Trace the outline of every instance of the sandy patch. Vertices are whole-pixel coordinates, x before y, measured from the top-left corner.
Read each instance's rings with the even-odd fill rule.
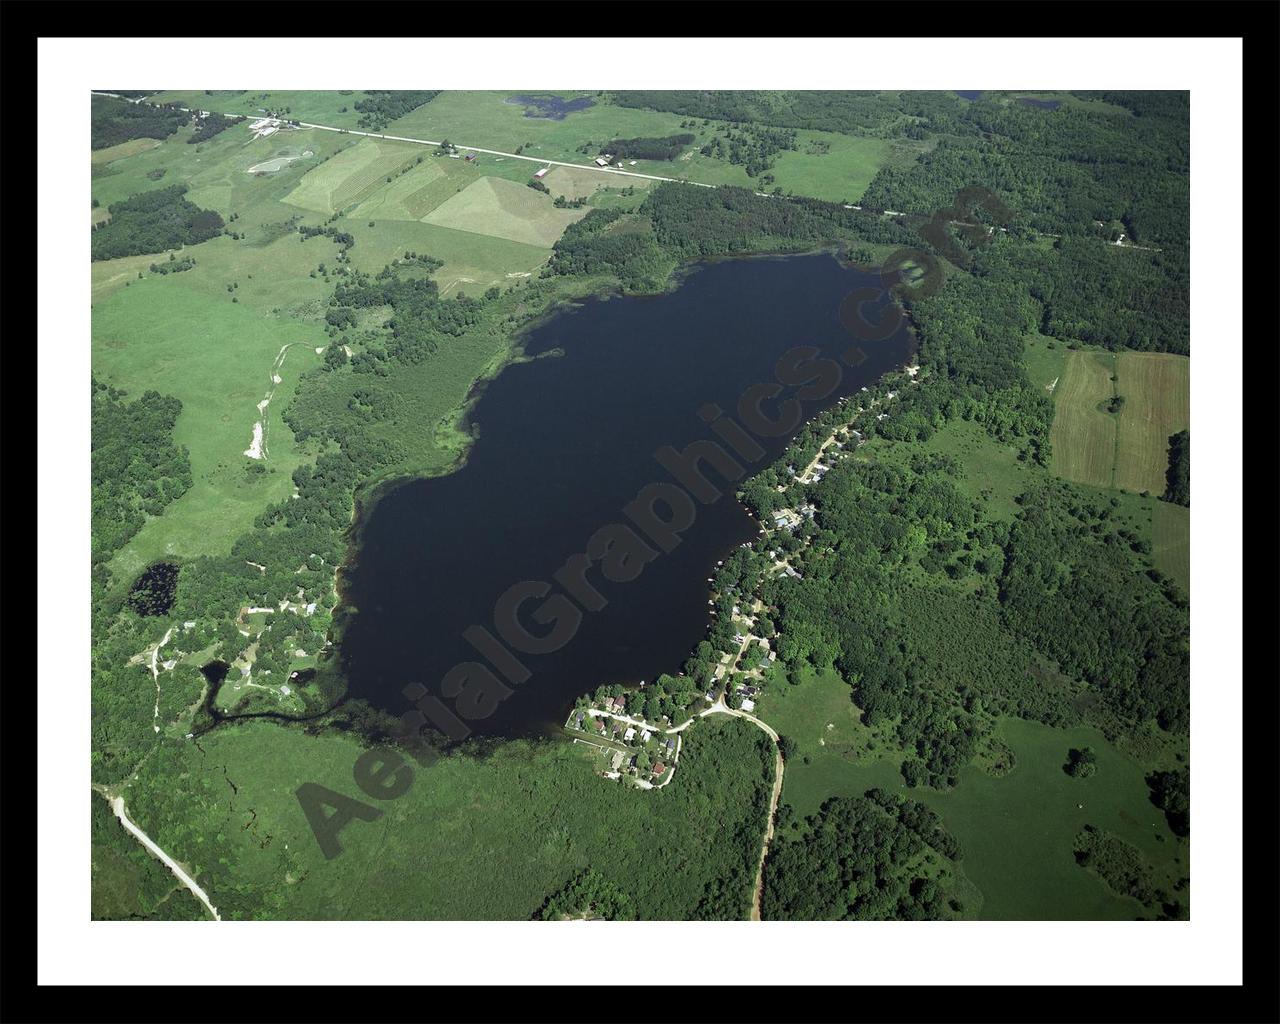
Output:
[[[261,421],[253,423],[253,438],[250,447],[242,453],[252,459],[259,460],[263,457],[262,450],[263,429]]]

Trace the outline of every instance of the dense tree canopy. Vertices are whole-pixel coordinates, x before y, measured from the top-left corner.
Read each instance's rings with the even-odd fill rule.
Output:
[[[1183,430],[1169,437],[1169,463],[1166,475],[1167,487],[1163,496],[1164,500],[1190,507],[1189,467],[1190,453],[1189,431]]]
[[[799,836],[778,836],[766,859],[761,916],[767,920],[916,920],[953,918],[959,910],[950,889],[951,863],[960,857],[959,843],[944,829],[938,816],[923,804],[873,788],[864,797],[834,797],[825,802],[818,814],[807,819]]]
[[[364,98],[355,102],[354,109],[362,114],[359,123],[361,127],[375,132],[383,130],[388,123],[405,115],[439,95],[439,90],[402,90],[398,91],[384,90],[364,90]]]
[[[91,258],[97,261],[125,256],[161,252],[189,245],[195,245],[221,234],[224,228],[222,217],[215,211],[202,209],[186,199],[187,185],[177,184],[167,188],[138,194],[109,206],[110,220],[98,226],[91,236]]]
[[[91,149],[102,149],[138,138],[166,139],[189,122],[191,115],[173,105],[159,106],[96,95],[91,98]]]

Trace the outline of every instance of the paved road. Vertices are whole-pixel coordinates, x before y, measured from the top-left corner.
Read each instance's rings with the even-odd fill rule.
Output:
[[[611,167],[603,168],[595,164],[584,164],[546,159],[518,154],[450,143],[455,149],[522,160],[549,166],[564,166],[613,175],[687,184],[707,188],[723,187],[680,178],[676,178],[633,172]],[[300,127],[435,147],[441,146],[440,142],[368,132],[298,121]],[[91,95],[101,95],[137,103],[147,102],[145,98],[131,99],[107,92],[91,91]],[[888,217],[913,215],[905,211],[884,210],[883,215]],[[1140,249],[1148,248],[1128,243],[1115,242],[1123,248]],[[768,198],[791,198],[756,191],[755,195]],[[249,117],[254,115],[222,112],[224,116]],[[211,112],[179,107],[183,111],[206,114]],[[860,205],[844,204],[845,209],[862,210]],[[953,221],[954,225],[968,222]],[[1148,251],[1161,251],[1151,247]],[[927,216],[922,213],[914,216]]]
[[[617,168],[547,159],[519,154],[451,143],[454,149],[499,156],[550,166],[564,166],[618,176],[625,176],[653,180],[685,183],[713,189],[717,186],[682,179],[628,171]],[[350,129],[298,121],[300,127],[358,136],[436,147],[440,146],[441,142]],[[141,99],[130,99],[106,92],[93,92],[92,94],[127,100],[134,103],[142,103]],[[204,111],[194,111],[190,108],[180,107],[185,112],[208,113]],[[226,114],[223,116],[253,116],[238,114]]]

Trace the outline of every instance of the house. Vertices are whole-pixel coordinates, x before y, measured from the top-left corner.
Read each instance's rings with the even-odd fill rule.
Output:
[[[584,716],[584,712],[577,712],[575,723],[576,727],[580,729],[583,727]]]
[[[634,727],[628,727],[624,734],[624,740],[628,742],[632,740],[636,736],[636,731]]]
[[[473,153],[469,153],[465,155],[465,160],[470,162],[476,160],[477,154]]]
[[[593,718],[593,727],[599,732],[603,733],[605,730],[605,724],[603,720],[599,718]]]
[[[626,700],[625,696],[619,696],[614,699],[614,710],[620,713],[626,708]]]
[[[665,744],[666,748],[670,751],[674,751],[676,744],[676,740],[670,737],[666,739]]]
[[[755,705],[753,701],[749,699],[743,699],[741,707],[744,711],[750,712],[754,710]]]
[[[652,773],[655,776],[660,776],[666,769],[664,762],[658,762],[653,766]]]
[[[619,750],[615,752],[611,766],[611,771],[617,772],[625,756],[624,752]]]
[[[611,696],[605,696],[601,702],[604,709],[611,710],[614,705],[614,698]]]
[[[652,735],[652,731],[648,729],[642,729],[641,734],[641,741],[647,743]]]

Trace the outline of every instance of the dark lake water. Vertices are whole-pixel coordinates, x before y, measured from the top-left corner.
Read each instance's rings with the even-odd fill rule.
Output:
[[[984,90],[957,90],[956,94],[962,98],[969,101],[977,101],[983,94]]]
[[[568,114],[594,106],[594,99],[588,96],[567,100],[559,96],[538,94],[536,95],[517,95],[510,98],[509,102],[521,104],[527,108],[524,116],[532,118],[563,120]]]
[[[1021,97],[1020,102],[1025,105],[1031,106],[1040,109],[1052,111],[1057,110],[1063,102],[1059,100],[1046,100],[1027,97]]]
[[[465,466],[451,475],[403,484],[377,502],[362,525],[357,556],[346,577],[346,598],[357,608],[340,645],[350,694],[399,716],[411,707],[402,688],[416,681],[440,697],[444,675],[461,661],[484,661],[462,633],[477,623],[495,634],[495,601],[520,581],[551,581],[551,595],[564,593],[552,575],[603,526],[628,522],[622,511],[645,485],[674,479],[655,457],[657,449],[716,437],[697,413],[711,401],[733,416],[748,385],[775,381],[775,365],[786,349],[810,344],[832,358],[851,349],[856,340],[840,323],[840,305],[855,286],[878,285],[878,278],[848,268],[829,254],[714,262],[693,268],[677,290],[659,297],[594,299],[531,330],[525,338],[525,355],[543,357],[511,365],[485,387],[470,418],[478,435]],[[575,697],[605,682],[635,683],[678,668],[707,630],[709,577],[717,561],[759,529],[713,468],[706,473],[725,496],[697,507],[696,518],[670,553],[660,553],[634,580],[610,583],[596,566],[586,576],[608,604],[585,613],[573,639],[557,652],[518,656],[531,674],[490,715],[468,723],[475,734],[534,735],[562,722]],[[855,370],[844,366],[839,388],[825,399],[803,402],[805,419],[907,360],[914,342],[904,327],[886,342],[860,344],[867,357]],[[766,455],[740,461],[749,476],[781,453],[794,431],[783,437],[759,440]],[[520,615],[530,632],[542,635],[555,624],[532,621],[542,599],[533,599]],[[868,305],[870,311],[889,302],[883,295]]]

